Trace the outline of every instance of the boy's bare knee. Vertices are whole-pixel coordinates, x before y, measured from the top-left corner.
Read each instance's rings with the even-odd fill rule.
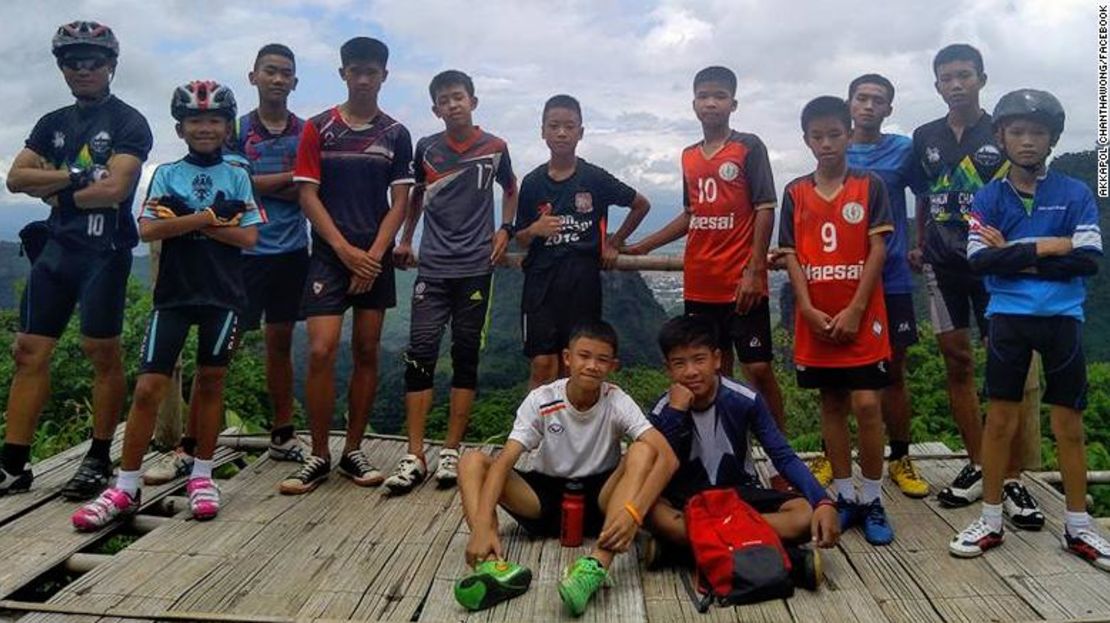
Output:
[[[459,468],[460,476],[477,472],[480,473],[487,470],[492,461],[491,457],[485,453],[479,450],[470,450],[462,455],[459,462]]]

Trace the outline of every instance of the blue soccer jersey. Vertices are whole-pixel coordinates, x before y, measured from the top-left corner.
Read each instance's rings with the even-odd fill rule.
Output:
[[[911,294],[914,286],[907,257],[909,234],[909,229],[906,200],[906,189],[910,187],[917,163],[914,157],[912,140],[908,137],[894,134],[884,134],[878,143],[853,143],[848,146],[847,159],[850,167],[871,171],[881,178],[887,189],[894,230],[886,239],[886,257],[882,279],[884,294]]]
[[[249,163],[252,175],[264,175],[291,172],[295,165],[299,140],[304,127],[304,121],[290,112],[284,130],[277,134],[271,133],[261,121],[257,109],[239,118],[232,142],[233,149]],[[244,253],[255,255],[272,255],[298,251],[308,246],[308,236],[305,218],[297,202],[271,196],[258,196],[259,204],[265,208],[266,224],[259,229],[258,245]]]

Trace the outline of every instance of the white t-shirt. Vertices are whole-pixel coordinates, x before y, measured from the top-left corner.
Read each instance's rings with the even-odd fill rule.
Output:
[[[569,379],[562,379],[537,388],[530,393],[519,407],[509,439],[522,444],[528,451],[537,450],[532,462],[533,470],[551,476],[565,478],[580,478],[614,469],[619,463],[621,452],[620,439],[625,436],[636,439],[652,427],[638,405],[616,385],[603,382],[598,402],[587,411],[577,411],[566,397],[566,387]]]

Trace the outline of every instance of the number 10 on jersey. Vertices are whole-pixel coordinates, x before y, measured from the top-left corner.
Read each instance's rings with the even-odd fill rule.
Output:
[[[712,177],[698,179],[698,203],[712,203],[716,201],[718,194],[718,187],[716,179]]]
[[[98,237],[103,235],[104,230],[105,218],[105,214],[89,214],[87,217],[87,235],[91,237]]]

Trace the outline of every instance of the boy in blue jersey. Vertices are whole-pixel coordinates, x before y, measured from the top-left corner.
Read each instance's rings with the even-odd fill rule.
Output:
[[[735,487],[743,499],[762,515],[786,543],[795,544],[811,539],[819,547],[833,547],[838,540],[840,527],[836,506],[783,436],[762,397],[745,385],[719,374],[722,356],[713,322],[700,315],[673,317],[660,329],[659,342],[672,387],[659,399],[648,420],[663,434],[679,459],[679,469],[645,521],[652,533],[668,543],[689,546],[682,509],[689,498],[710,487]],[[786,492],[762,487],[754,470],[750,449],[751,438],[759,442],[779,473],[797,490]],[[789,547],[795,560],[804,559],[798,568],[802,585],[813,589],[820,580],[819,558]],[[655,541],[645,556],[651,564],[659,558]]]
[[[211,81],[194,81],[175,89],[170,107],[179,133],[190,149],[183,159],[159,167],[154,174],[140,218],[140,237],[145,241],[163,240],[162,253],[153,298],[154,308],[142,346],[140,366],[125,437],[120,470],[116,484],[71,516],[74,527],[80,531],[97,531],[119,517],[135,514],[141,505],[139,470],[153,432],[158,409],[170,385],[170,376],[192,325],[198,326],[197,367],[193,400],[200,404],[195,419],[197,448],[186,490],[194,519],[213,519],[219,510],[219,491],[212,479],[213,457],[222,409],[224,377],[235,345],[238,315],[242,312],[245,295],[241,267],[241,249],[253,247],[258,237],[256,226],[264,220],[254,203],[249,176],[244,169],[224,162],[221,152],[236,114],[235,98],[228,88]]]
[[[907,257],[908,223],[905,191],[910,187],[917,163],[914,157],[912,140],[908,136],[882,133],[882,123],[893,112],[894,86],[887,78],[877,74],[866,74],[851,81],[848,98],[853,124],[847,155],[848,166],[873,172],[883,180],[889,196],[894,232],[887,237],[886,246],[887,253],[882,278],[892,355],[889,369],[891,383],[882,392],[882,412],[889,440],[888,472],[892,480],[906,496],[923,497],[929,493],[929,483],[918,474],[909,456],[911,410],[905,382],[906,349],[917,342],[917,328],[912,296],[913,282]]]
[[[1086,405],[1087,378],[1081,338],[1086,277],[1094,274],[1103,253],[1097,206],[1090,189],[1079,181],[1046,169],[1045,160],[1063,132],[1065,113],[1059,101],[1047,92],[1024,88],[1001,97],[992,117],[998,141],[1012,165],[1005,178],[986,185],[974,198],[967,248],[970,267],[984,278],[991,299],[986,311],[989,321],[989,344],[985,387],[989,400],[982,446],[982,515],[950,542],[949,549],[953,556],[975,557],[1004,541],[1003,520],[1004,473],[1020,421],[1020,403],[1033,350],[1040,353],[1044,361],[1046,388],[1043,399],[1051,405],[1051,419],[1064,486],[1066,511],[1063,547],[1100,569],[1110,571],[1110,543],[1097,532],[1086,510],[1086,461],[1082,412]]]
[[[268,44],[259,50],[249,80],[258,90],[259,106],[240,118],[233,137],[235,149],[250,162],[254,192],[265,209],[267,224],[259,230],[259,239],[254,248],[244,251],[243,271],[247,296],[242,328],[247,331],[259,329],[261,318],[265,316],[266,377],[272,412],[270,459],[302,462],[307,448],[294,436],[292,342],[295,323],[302,318],[299,308],[309,261],[306,221],[298,203],[298,192],[293,180],[293,169],[304,121],[288,109],[288,97],[297,85],[295,57],[289,48],[280,44]]]
[[[230,162],[248,167],[256,196],[265,209],[267,220],[254,247],[243,252],[243,274],[247,300],[239,326],[241,331],[257,330],[265,314],[266,380],[272,411],[270,459],[301,462],[308,450],[293,433],[293,400],[292,337],[308,265],[308,244],[306,223],[297,201],[297,191],[291,177],[298,141],[304,122],[287,108],[288,95],[296,87],[295,58],[289,47],[277,43],[264,45],[257,54],[249,79],[258,90],[260,106],[239,118],[230,136],[224,156]],[[190,399],[190,415],[186,433],[176,450],[143,474],[143,484],[156,485],[189,475],[196,449],[195,418],[199,402]]]

